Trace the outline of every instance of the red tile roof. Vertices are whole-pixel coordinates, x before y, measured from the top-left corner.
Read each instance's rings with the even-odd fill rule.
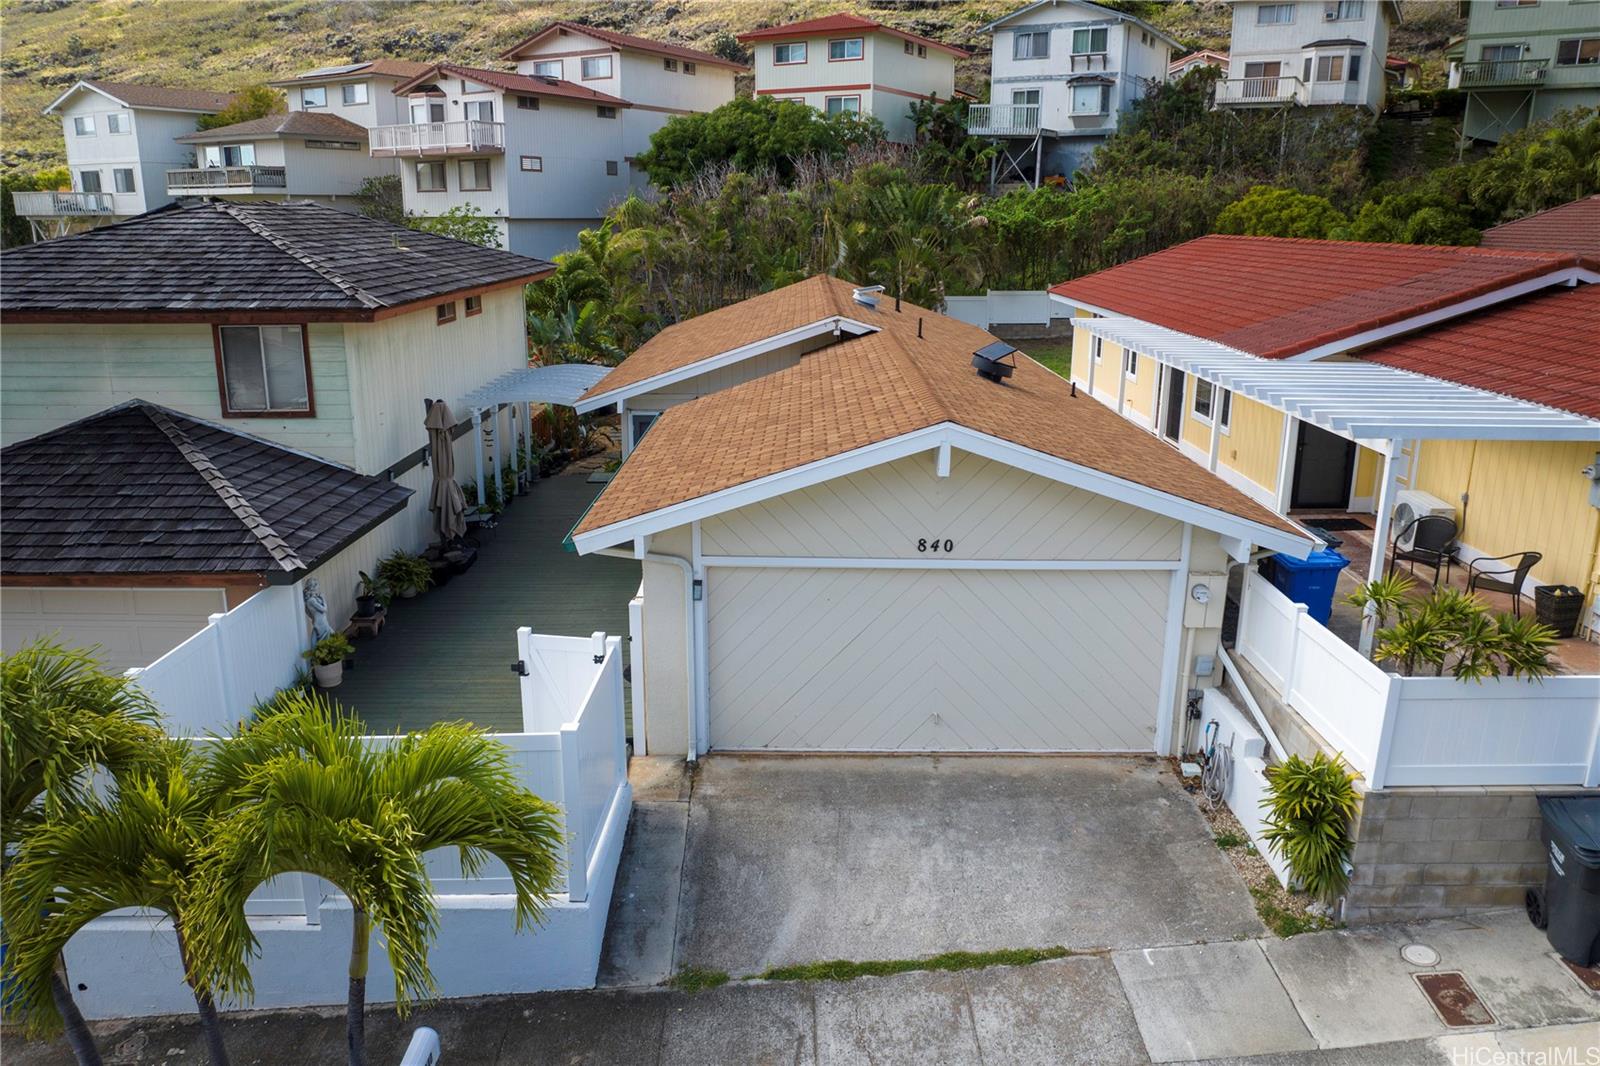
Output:
[[[1368,361],[1435,377],[1600,419],[1600,284],[1547,290],[1471,314],[1377,347],[1361,355]]]
[[[880,32],[942,50],[962,58],[970,54],[965,50],[937,40],[894,28],[872,19],[843,13],[753,30],[739,35],[737,39],[742,42],[775,38],[790,38],[839,32]]]
[[[564,80],[523,75],[444,63],[439,63],[429,67],[411,79],[396,86],[396,95],[404,95],[417,85],[435,80],[441,75],[464,78],[514,93],[567,98],[620,107],[631,107],[632,103],[619,97],[589,89]]]
[[[1600,194],[1555,207],[1527,217],[1490,228],[1483,233],[1481,246],[1487,248],[1562,251],[1600,258]]]
[[[1600,270],[1600,262],[1565,253],[1213,235],[1136,259],[1128,263],[1053,286],[1050,291],[1082,306],[1139,319],[1267,358],[1285,358],[1577,265]]]
[[[614,45],[619,48],[636,50],[708,65],[720,66],[739,71],[749,70],[748,66],[708,52],[566,20],[557,20],[545,26],[501,54],[499,58],[509,60],[523,58],[520,53],[555,32],[563,30],[587,35]]]

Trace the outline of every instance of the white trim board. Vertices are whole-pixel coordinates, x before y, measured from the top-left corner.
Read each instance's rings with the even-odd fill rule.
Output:
[[[789,344],[830,333],[848,332],[854,337],[876,332],[879,328],[842,316],[831,316],[741,346],[708,356],[681,367],[666,371],[579,401],[574,405],[577,413],[584,414],[625,400],[629,397],[657,390],[781,348]]]
[[[706,568],[878,569],[931,570],[1044,571],[1098,571],[1102,572],[1129,571],[1167,571],[1179,569],[1180,560],[1014,560],[992,559],[819,557],[702,556]]]
[[[573,543],[580,555],[618,545],[635,537],[674,528],[855,472],[947,445],[1065,484],[1070,485],[1259,546],[1301,557],[1315,546],[1310,534],[1297,535],[949,422],[944,422],[658,509],[573,536]]]

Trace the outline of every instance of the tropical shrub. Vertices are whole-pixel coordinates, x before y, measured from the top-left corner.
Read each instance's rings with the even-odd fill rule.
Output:
[[[1263,838],[1286,862],[1296,884],[1322,901],[1333,902],[1344,890],[1348,882],[1347,864],[1352,848],[1351,824],[1359,805],[1353,777],[1340,759],[1319,751],[1310,761],[1293,754],[1280,765],[1267,769],[1267,793],[1260,802],[1265,812]]]
[[[380,561],[377,570],[377,578],[391,589],[403,593],[407,591],[422,592],[433,585],[433,571],[431,565],[421,556],[401,550],[397,550]]]
[[[204,131],[219,128],[286,111],[286,101],[282,94],[264,84],[255,84],[236,91],[234,102],[214,115],[202,115],[197,122],[197,130]]]
[[[354,655],[356,649],[349,639],[341,633],[335,632],[319,641],[301,655],[316,666],[327,666],[343,662]]]
[[[1554,631],[1532,619],[1517,618],[1508,613],[1494,614],[1478,597],[1452,588],[1439,588],[1422,598],[1407,598],[1391,604],[1397,621],[1376,633],[1373,658],[1407,675],[1423,673],[1476,681],[1498,676],[1541,679],[1553,672],[1549,656],[1556,639]]]
[[[1347,224],[1347,218],[1324,197],[1271,186],[1253,186],[1246,195],[1222,210],[1216,220],[1216,232],[1226,234],[1323,239],[1333,236]]]
[[[636,158],[655,186],[667,190],[690,180],[706,168],[729,164],[746,172],[770,170],[786,181],[795,174],[795,160],[808,156],[841,157],[851,146],[883,140],[883,126],[877,119],[849,114],[826,115],[805,104],[765,96],[733,100],[711,111],[677,116],[652,135],[650,148]]]

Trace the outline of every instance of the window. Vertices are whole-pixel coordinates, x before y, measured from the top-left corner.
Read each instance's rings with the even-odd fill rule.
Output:
[[[1095,114],[1105,114],[1109,112],[1110,85],[1096,83],[1076,84],[1071,86],[1071,113],[1076,115]]]
[[[525,172],[542,172],[542,156],[527,156],[525,155],[520,157],[520,169]]]
[[[516,97],[517,107],[524,110],[540,110],[540,102],[537,97],[531,96],[520,95]]]
[[[1557,65],[1588,65],[1600,63],[1600,37],[1566,39],[1558,41],[1556,60]]]
[[[612,57],[608,55],[583,57],[581,61],[581,77],[585,80],[605,79],[612,77]]]
[[[673,58],[663,58],[663,70],[670,72],[678,72],[678,60]]]
[[[485,159],[474,159],[459,161],[459,172],[460,190],[465,191],[484,191],[490,189],[490,161]]]
[[[1101,54],[1107,51],[1107,39],[1108,29],[1102,28],[1080,28],[1074,30],[1072,40],[1072,53],[1076,55],[1089,54]]]
[[[1125,349],[1123,359],[1123,368],[1125,375],[1129,378],[1136,378],[1138,371],[1138,353],[1132,350]]]
[[[802,64],[807,62],[807,44],[802,42],[774,44],[773,55],[773,61],[775,65],[781,65]]]
[[[659,412],[630,412],[630,421],[632,430],[633,446],[637,446],[659,416]]]
[[[1514,8],[1537,5],[1538,0],[1496,0],[1496,8]]]
[[[540,77],[548,77],[558,79],[563,78],[563,64],[561,59],[534,62],[532,69],[532,75]]]
[[[606,161],[606,172],[607,176],[619,176],[619,161]]]
[[[1316,81],[1320,82],[1344,80],[1344,56],[1319,56],[1316,62]]]
[[[1359,19],[1363,16],[1364,0],[1327,0],[1324,5],[1324,20],[1329,21],[1335,21]]]
[[[131,132],[131,123],[129,115],[119,112],[107,114],[107,129],[110,134],[127,134]]]
[[[75,136],[94,136],[96,131],[94,118],[91,114],[87,116],[75,116],[73,122]]]
[[[1049,31],[1031,31],[1029,32],[1018,32],[1013,35],[1013,58],[1019,60],[1045,58],[1049,57]]]
[[[216,351],[224,416],[294,413],[312,414],[308,347],[303,327],[296,325],[216,326]]]
[[[1193,401],[1193,412],[1197,419],[1208,424],[1212,421],[1214,408],[1220,403],[1220,429],[1228,430],[1231,418],[1231,392],[1217,388],[1212,382],[1196,379]],[[1216,396],[1220,392],[1220,401]]]
[[[342,86],[342,102],[346,105],[361,105],[369,102],[368,87],[366,83],[350,83]]]
[[[828,57],[830,62],[858,60],[863,59],[863,38],[849,38],[848,39],[830,40],[828,44]]]
[[[903,50],[906,55],[914,55],[916,50],[914,43],[908,40],[908,41],[903,42]]]
[[[465,315],[469,317],[482,313],[482,299],[481,295],[471,295],[464,298],[464,305]]]
[[[917,54],[918,58],[925,58],[927,54],[927,50],[925,45],[917,45]]]
[[[309,87],[301,89],[301,99],[302,109],[326,107],[326,87]]]
[[[1507,62],[1516,61],[1521,58],[1524,46],[1520,44],[1504,44],[1500,45],[1486,45],[1482,47],[1481,57],[1484,62]]]
[[[119,193],[132,193],[136,192],[134,172],[133,168],[114,168],[113,173],[115,191]]]
[[[446,168],[444,162],[428,162],[416,164],[416,182],[418,192],[431,192],[446,191]]]
[[[442,100],[413,100],[410,104],[411,123],[421,124],[445,121],[446,106]]]
[[[1091,336],[1091,349],[1092,361],[1096,364],[1100,364],[1103,360],[1103,339],[1098,336]]]
[[[615,119],[617,115],[617,111],[614,106],[604,105],[597,105],[597,117],[604,119]]]
[[[1276,4],[1261,4],[1257,9],[1256,25],[1285,25],[1294,23],[1294,3],[1278,3]]]
[[[1347,73],[1347,80],[1353,82],[1358,81],[1360,77],[1361,59],[1361,55],[1357,54],[1353,54],[1348,58]]]
[[[85,170],[79,172],[79,191],[87,193],[100,193],[102,189],[100,172],[96,170]]]
[[[204,150],[204,167],[230,167],[253,166],[255,162],[254,144],[238,144],[236,145],[218,145],[206,146]]]
[[[443,325],[455,321],[456,317],[456,303],[453,301],[436,305],[436,325]]]
[[[1310,83],[1312,79],[1313,67],[1313,57],[1308,55],[1304,59],[1303,64],[1302,81],[1306,83]]]
[[[686,61],[683,65],[683,71],[685,75],[693,76],[697,74],[697,68],[696,63]]]
[[[1038,106],[1041,101],[1041,90],[1037,89],[1012,90],[1012,103],[1013,107],[1032,106]]]
[[[494,101],[469,101],[464,104],[464,115],[466,119],[485,122],[494,122]]]
[[[306,149],[345,150],[361,150],[361,143],[356,141],[345,141],[315,140],[309,139],[304,142]]]
[[[842,114],[860,114],[860,96],[853,95],[851,96],[830,96],[825,98],[825,105],[826,113],[831,116]]]

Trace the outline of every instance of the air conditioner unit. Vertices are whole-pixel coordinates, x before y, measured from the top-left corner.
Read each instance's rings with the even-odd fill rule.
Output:
[[[1419,490],[1400,490],[1391,519],[1391,525],[1396,535],[1404,534],[1397,544],[1401,550],[1409,550],[1414,546],[1415,528],[1408,529],[1417,518],[1433,515],[1454,519],[1457,513],[1453,506],[1433,495]]]

